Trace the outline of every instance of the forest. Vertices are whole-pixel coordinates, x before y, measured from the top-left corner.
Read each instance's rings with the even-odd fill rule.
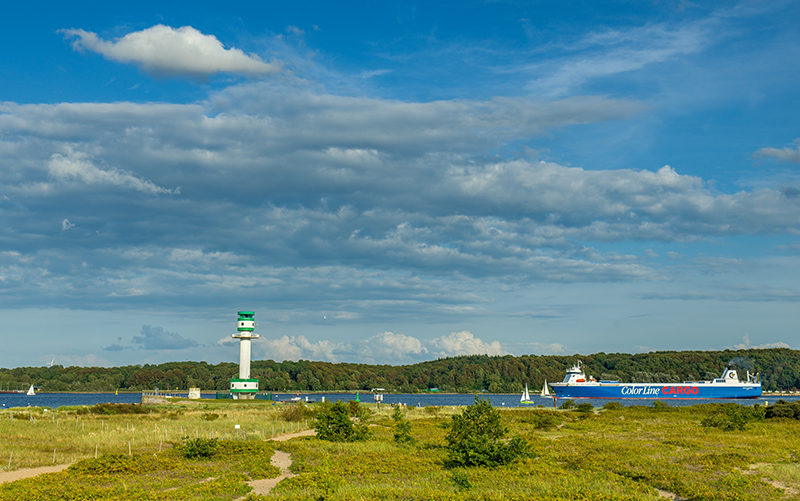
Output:
[[[620,353],[560,356],[547,355],[499,356],[478,355],[460,356],[401,366],[309,361],[290,361],[254,360],[251,365],[251,376],[259,379],[260,390],[268,391],[362,391],[380,387],[392,392],[411,393],[430,391],[507,393],[520,392],[526,383],[532,391],[541,387],[545,379],[550,382],[562,380],[566,369],[581,359],[588,373],[600,379],[617,379],[623,382],[676,382],[716,378],[729,363],[737,366],[743,378],[746,370],[761,373],[764,391],[784,391],[800,389],[800,351],[786,348],[761,349],[710,351],[669,351],[634,354]],[[160,364],[132,365],[116,367],[36,367],[0,368],[0,390],[26,390],[31,383],[41,391],[102,391],[200,388],[205,391],[227,389],[230,378],[238,376],[238,363],[209,364],[205,362],[170,362]]]

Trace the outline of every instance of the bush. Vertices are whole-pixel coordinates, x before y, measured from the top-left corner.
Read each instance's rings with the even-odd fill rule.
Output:
[[[751,422],[764,420],[765,416],[765,412],[764,407],[756,405],[752,407],[747,407],[737,404],[731,403],[729,404],[721,404],[717,412],[701,420],[701,424],[706,427],[713,427],[721,429],[725,431],[742,430]]]
[[[403,412],[400,406],[395,406],[392,418],[395,422],[395,431],[393,436],[396,443],[405,444],[413,443],[414,439],[410,434],[411,426],[412,426],[410,422],[404,418]]]
[[[579,412],[585,413],[589,413],[593,412],[594,408],[592,404],[588,402],[584,402],[578,405],[574,408]]]
[[[184,442],[181,447],[181,451],[184,457],[191,459],[198,458],[208,458],[213,456],[216,454],[219,447],[219,443],[217,439],[209,438],[210,439],[202,438],[188,439],[184,437]]]
[[[571,409],[575,407],[575,401],[571,399],[567,399],[561,404],[560,408],[566,410]]]
[[[771,406],[766,408],[765,417],[769,419],[776,418],[792,418],[800,420],[800,401],[789,403],[781,399]]]
[[[485,466],[492,467],[507,464],[529,454],[529,444],[519,436],[515,436],[506,441],[508,429],[502,425],[500,412],[492,407],[488,401],[476,396],[474,405],[469,406],[460,414],[452,416],[452,420],[448,425],[448,431],[445,438],[447,442],[447,466]]]
[[[312,424],[316,431],[319,439],[336,442],[343,442],[366,441],[371,435],[368,426],[367,420],[369,412],[357,405],[354,411],[355,417],[355,422],[350,419],[351,407],[340,400],[334,403],[323,403],[319,409],[316,417]]]
[[[614,402],[609,402],[604,405],[602,409],[610,411],[618,410],[622,409],[623,406],[619,402],[613,401]]]

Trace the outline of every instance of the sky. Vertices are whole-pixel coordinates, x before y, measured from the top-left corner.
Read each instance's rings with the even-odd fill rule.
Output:
[[[253,359],[407,364],[462,354],[571,354],[784,347],[800,349],[800,28],[800,2],[589,2],[493,1],[381,2],[146,2],[20,2],[4,6],[0,36],[0,367],[55,365],[112,366],[182,361],[237,362],[236,311],[254,311],[260,338],[252,344]]]

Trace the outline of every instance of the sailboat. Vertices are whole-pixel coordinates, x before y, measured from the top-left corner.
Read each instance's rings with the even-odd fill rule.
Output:
[[[34,387],[32,384],[26,394],[26,395],[31,396],[35,395],[35,392]]]
[[[530,404],[534,403],[531,399],[528,389],[527,385],[526,383],[524,391],[520,400],[521,405],[522,404]]]
[[[549,392],[548,385],[546,379],[545,379],[544,383],[540,396],[543,397],[549,397],[551,396]]]

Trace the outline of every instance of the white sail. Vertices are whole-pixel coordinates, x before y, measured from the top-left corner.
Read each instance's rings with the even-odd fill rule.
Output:
[[[522,403],[530,403],[530,397],[528,389],[526,383],[525,388],[520,401]]]
[[[547,382],[545,378],[544,384],[540,396],[543,397],[549,397],[550,395]]]
[[[27,395],[32,396],[30,395],[35,395],[35,393],[33,385],[32,384],[27,392]]]

